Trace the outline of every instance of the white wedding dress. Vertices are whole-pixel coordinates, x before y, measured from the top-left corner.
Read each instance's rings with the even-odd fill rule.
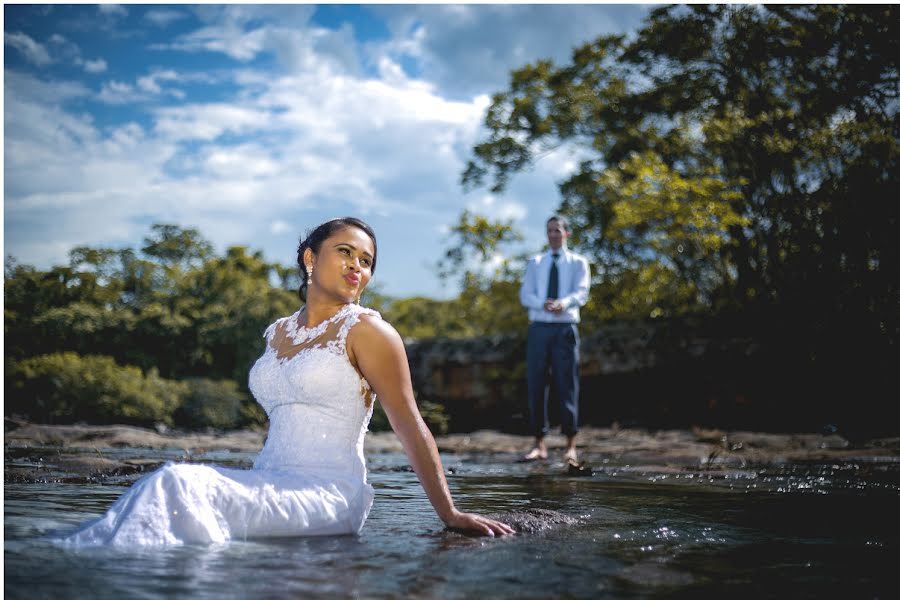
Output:
[[[170,463],[136,481],[102,516],[63,539],[66,544],[127,546],[224,542],[231,539],[348,534],[359,534],[373,501],[373,490],[367,482],[363,445],[375,398],[371,388],[347,358],[346,335],[363,314],[379,317],[377,312],[349,303],[330,319],[310,329],[297,325],[301,311],[273,323],[265,332],[266,350],[250,370],[249,387],[270,418],[268,437],[251,470],[240,470],[207,465]]]

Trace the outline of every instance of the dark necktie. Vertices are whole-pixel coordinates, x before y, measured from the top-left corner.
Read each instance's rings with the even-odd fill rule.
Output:
[[[558,254],[554,253],[552,256],[553,260],[551,265],[549,279],[547,295],[547,299],[557,299],[559,292],[559,275],[557,265]]]

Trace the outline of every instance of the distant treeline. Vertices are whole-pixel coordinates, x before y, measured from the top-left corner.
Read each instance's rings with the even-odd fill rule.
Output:
[[[293,313],[301,304],[296,292],[299,281],[295,268],[265,261],[260,253],[237,247],[228,248],[223,256],[215,256],[211,244],[196,230],[168,224],[156,224],[139,249],[73,248],[68,265],[42,270],[7,259],[5,267],[5,415],[52,423],[92,422],[224,429],[265,424],[265,415],[248,393],[248,370],[264,350],[263,330],[275,319]],[[448,426],[440,408],[423,402],[422,411],[433,428],[444,432]],[[390,299],[373,290],[363,297],[363,303],[389,311]],[[389,426],[380,407],[370,425],[375,430]],[[399,301],[401,323],[415,321],[402,312],[415,301]]]

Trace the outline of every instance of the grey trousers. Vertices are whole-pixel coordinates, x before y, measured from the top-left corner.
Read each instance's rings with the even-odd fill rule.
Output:
[[[528,397],[531,431],[537,437],[544,437],[549,431],[548,401],[550,376],[552,378],[557,390],[561,406],[561,428],[563,433],[569,437],[578,432],[579,366],[579,350],[580,340],[576,323],[548,323],[534,322],[529,325],[527,343]]]

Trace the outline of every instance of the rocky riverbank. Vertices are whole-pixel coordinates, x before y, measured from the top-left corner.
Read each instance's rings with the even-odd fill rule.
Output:
[[[4,441],[5,459],[4,478],[6,482],[103,481],[115,476],[124,477],[157,467],[162,454],[175,461],[225,462],[239,466],[249,466],[251,458],[263,445],[266,433],[260,429],[213,433],[161,431],[128,426],[46,425],[19,422],[6,419]],[[588,465],[613,464],[657,472],[762,468],[798,463],[827,462],[835,463],[878,462],[900,463],[900,437],[876,439],[855,446],[839,435],[785,434],[707,430],[648,430],[586,427],[578,437],[581,457]],[[436,440],[442,453],[462,455],[491,454],[496,462],[515,462],[529,444],[529,438],[483,429],[474,433],[439,436]],[[403,451],[393,432],[369,432],[365,448],[367,454]],[[561,457],[565,441],[558,433],[546,437],[552,459]]]

